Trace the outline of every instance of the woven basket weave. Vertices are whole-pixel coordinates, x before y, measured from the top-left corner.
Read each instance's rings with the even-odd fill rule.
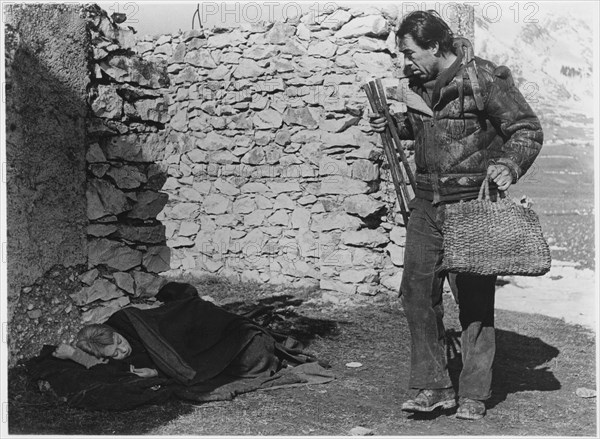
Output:
[[[445,206],[445,218],[443,226],[444,246],[443,269],[453,273],[464,273],[482,275],[509,275],[540,276],[550,271],[551,261],[550,249],[543,235],[538,217],[534,211],[506,198],[501,198],[495,202],[490,201],[488,180],[484,179],[478,200],[450,204]]]

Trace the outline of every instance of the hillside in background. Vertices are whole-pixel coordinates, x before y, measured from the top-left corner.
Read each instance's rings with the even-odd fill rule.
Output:
[[[513,76],[521,91],[535,108],[559,115],[566,110],[583,114],[591,118],[593,114],[593,30],[587,21],[570,13],[562,14],[538,14],[535,22],[508,23],[504,20],[494,23],[488,22],[476,9],[475,36],[475,53],[479,56],[511,68]]]

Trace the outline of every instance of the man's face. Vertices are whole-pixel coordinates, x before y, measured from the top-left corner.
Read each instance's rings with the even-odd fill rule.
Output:
[[[411,36],[407,34],[400,40],[399,50],[405,55],[405,73],[415,75],[421,82],[426,82],[435,78],[439,72],[439,58],[434,55],[437,53],[437,47],[433,47],[428,49],[424,49],[417,45]]]

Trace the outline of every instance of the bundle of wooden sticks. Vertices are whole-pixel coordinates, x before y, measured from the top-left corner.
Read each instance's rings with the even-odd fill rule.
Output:
[[[384,89],[380,79],[377,79],[366,83],[361,87],[365,90],[373,112],[383,115],[387,121],[386,129],[381,134],[385,156],[389,165],[391,175],[398,199],[401,213],[406,227],[409,214],[408,207],[411,197],[407,185],[407,180],[413,191],[416,186],[415,178],[409,164],[398,134],[397,128],[389,111]],[[404,170],[400,164],[399,157],[403,164]]]

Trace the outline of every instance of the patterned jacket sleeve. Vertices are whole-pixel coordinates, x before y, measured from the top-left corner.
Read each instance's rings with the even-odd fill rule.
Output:
[[[484,110],[493,124],[505,141],[502,145],[495,147],[501,151],[500,158],[495,160],[495,163],[506,165],[511,171],[514,183],[526,173],[540,152],[543,141],[543,131],[539,120],[513,81],[509,69],[503,65],[494,70],[493,74],[488,82],[487,97]]]

